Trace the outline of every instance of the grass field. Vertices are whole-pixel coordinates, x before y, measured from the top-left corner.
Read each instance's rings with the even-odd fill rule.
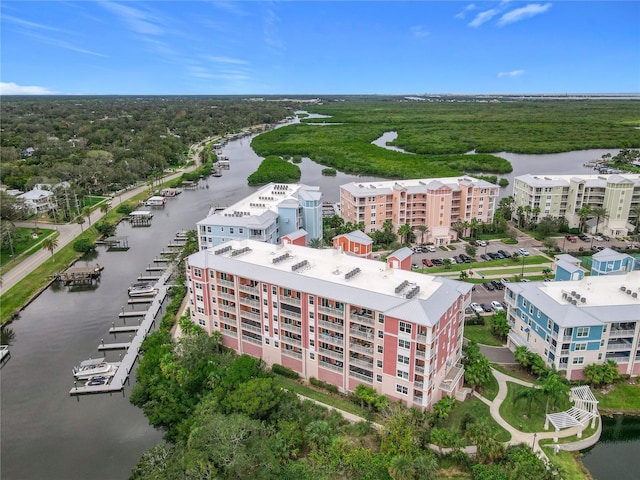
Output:
[[[634,410],[640,412],[640,385],[623,384],[619,384],[614,386],[610,392],[604,395],[596,389],[592,390],[599,402],[598,407],[615,410]]]
[[[508,391],[507,397],[500,407],[500,414],[507,422],[515,428],[519,428],[522,424],[522,431],[532,433],[530,432],[544,431],[546,398],[540,392],[531,405],[531,409],[529,409],[528,401],[525,399],[516,400],[519,391],[530,388],[507,381]],[[558,401],[555,411],[557,412],[567,410],[571,405],[567,398],[562,401]]]
[[[560,450],[557,454],[554,453],[552,448],[550,447],[543,446],[543,450],[552,464],[560,469],[563,480],[586,480],[591,478],[588,472],[579,459],[580,454]]]
[[[488,315],[485,319],[486,325],[465,325],[464,330],[464,338],[484,345],[495,346],[502,346],[502,343],[491,334],[490,329],[491,320]]]
[[[465,415],[469,414],[478,421],[485,422],[494,429],[496,433],[495,438],[503,443],[511,439],[511,435],[496,423],[491,416],[488,406],[476,397],[472,397],[462,402],[456,402],[455,407],[443,423],[443,427],[451,430],[459,431],[462,420]]]
[[[4,248],[0,253],[0,274],[6,271],[25,258],[39,250],[41,248],[38,244],[46,237],[55,232],[55,230],[46,228],[39,228],[40,233],[35,239],[32,234],[35,229],[29,228],[18,228],[15,236],[14,245],[14,252],[12,255],[10,248]]]

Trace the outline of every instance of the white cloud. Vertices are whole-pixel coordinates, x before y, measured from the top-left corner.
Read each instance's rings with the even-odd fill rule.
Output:
[[[468,5],[463,10],[454,16],[454,18],[459,19],[464,19],[466,15],[466,13],[476,9],[477,8],[475,4],[472,3]]]
[[[550,9],[552,5],[550,2],[545,4],[530,4],[516,9],[504,14],[498,21],[498,25],[502,26],[509,24],[544,13]]]
[[[216,63],[231,64],[242,65],[246,65],[247,63],[246,61],[229,57],[223,56],[212,56],[208,55],[203,57],[205,58],[205,59],[212,62]]]
[[[112,2],[101,2],[102,6],[121,18],[128,26],[130,30],[143,35],[161,35],[164,33],[163,29],[157,24],[161,22],[157,17],[142,10]]]
[[[503,78],[506,77],[511,78],[523,75],[525,71],[521,69],[519,70],[515,70],[508,72],[499,72],[498,75],[499,78]]]
[[[419,26],[415,26],[411,27],[411,31],[413,36],[416,38],[423,38],[429,36],[429,32],[424,30],[422,26],[418,25]]]
[[[483,24],[492,19],[492,18],[500,13],[500,9],[491,9],[479,13],[468,25],[472,27],[478,27]]]
[[[0,95],[51,95],[56,93],[45,87],[37,86],[22,86],[12,82],[0,82]]]
[[[50,26],[29,21],[8,15],[3,15],[2,19],[9,22],[22,27],[33,30],[43,30],[59,32],[70,33],[55,27]]]

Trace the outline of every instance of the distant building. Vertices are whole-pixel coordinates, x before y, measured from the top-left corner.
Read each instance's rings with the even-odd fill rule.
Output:
[[[282,237],[282,245],[289,245],[291,244],[301,246],[307,246],[307,233],[304,229],[300,229],[290,234],[287,234]]]
[[[35,188],[27,192],[17,195],[16,198],[22,201],[25,209],[31,214],[48,214],[55,210],[57,206],[56,200],[52,191]]]
[[[585,271],[581,266],[581,260],[569,254],[560,254],[555,256],[555,260],[554,264],[555,270],[555,281],[580,280],[584,277]]]
[[[410,271],[411,269],[411,262],[412,256],[414,252],[409,248],[403,247],[387,255],[387,263],[390,268],[399,269]]]
[[[355,182],[341,185],[340,202],[341,210],[344,221],[356,224],[363,221],[366,233],[382,229],[385,220],[391,220],[395,232],[403,224],[408,224],[416,230],[416,235],[420,238],[418,227],[425,225],[428,229],[423,242],[432,242],[438,245],[447,244],[458,236],[451,226],[456,220],[469,221],[473,219],[486,223],[492,221],[499,192],[499,186],[472,177],[464,176],[460,177],[421,179],[375,182]]]
[[[534,175],[528,174],[514,178],[513,193],[516,208],[523,207],[538,208],[540,212],[538,218],[549,216],[566,218],[570,228],[576,228],[580,226],[579,209],[585,205],[592,207],[604,207],[608,214],[608,218],[600,218],[597,226],[595,217],[587,221],[586,230],[593,233],[597,231],[614,236],[623,236],[632,231],[635,220],[634,207],[640,205],[640,174],[560,175]]]
[[[640,375],[640,270],[627,273],[586,277],[578,281],[510,283],[505,287],[505,300],[511,330],[508,336],[508,346],[512,349],[522,345],[542,357],[548,366],[554,365],[558,370],[566,372],[568,380],[584,379],[584,367],[593,363],[603,363],[607,360],[615,361],[621,374]]]
[[[372,250],[373,240],[367,235],[359,230],[357,230],[344,234],[338,235],[332,239],[334,249],[338,249],[356,256],[369,259],[372,258]]]
[[[197,223],[198,241],[201,250],[234,239],[252,239],[275,244],[280,243],[283,236],[290,235],[302,228],[307,232],[307,240],[323,238],[322,215],[322,195],[318,187],[295,184],[268,184],[244,199],[221,211],[213,213]]]
[[[616,274],[628,272],[634,269],[635,259],[630,255],[612,250],[614,249],[605,248],[592,256],[592,262],[591,275],[594,276]]]
[[[238,352],[261,358],[268,364],[278,363],[296,371],[304,378],[314,377],[336,386],[343,392],[352,392],[360,384],[375,388],[377,392],[407,405],[428,408],[446,395],[456,395],[462,388],[464,369],[461,364],[465,306],[471,301],[471,284],[390,268],[382,262],[360,258],[332,249],[316,249],[294,245],[276,245],[250,240],[235,240],[192,254],[185,260],[189,288],[191,320],[209,332],[221,332],[224,345]]]

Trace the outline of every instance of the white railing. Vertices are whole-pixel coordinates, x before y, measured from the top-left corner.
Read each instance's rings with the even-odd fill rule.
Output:
[[[632,347],[632,343],[608,343],[606,347],[607,352],[608,351],[630,351]]]
[[[349,371],[350,378],[351,377],[355,378],[371,383],[373,382],[373,377],[370,377],[353,371]]]
[[[241,327],[243,330],[247,330],[255,333],[262,334],[262,329],[259,327],[254,326],[254,325],[243,322],[241,322]]]
[[[234,337],[237,337],[237,331],[225,329],[222,329],[220,330],[221,334],[222,334]]]
[[[319,334],[318,337],[322,340],[327,342],[334,343],[339,345],[343,345],[344,343],[344,338],[336,335],[336,336],[325,334]]]
[[[610,332],[609,337],[617,337],[615,338],[624,337],[633,337],[635,333],[635,329],[620,330],[616,329],[612,329]]]
[[[243,310],[240,310],[240,316],[244,318],[253,319],[251,320],[261,321],[261,318],[259,314],[258,314]]]
[[[373,326],[374,324],[374,319],[366,316],[351,313],[350,316],[351,319],[354,320]]]
[[[416,350],[415,353],[416,357],[419,358],[425,359],[426,357],[426,352],[421,350]]]
[[[373,360],[368,361],[351,357],[349,359],[349,363],[352,365],[358,366],[367,369],[372,369],[373,367]]]
[[[221,292],[218,292],[217,295],[220,298],[235,301],[236,298],[235,295],[230,294]]]
[[[356,329],[357,328],[353,328],[349,330],[350,334],[360,338],[369,339],[369,340],[374,338],[374,337],[373,333],[370,333],[364,330]]]
[[[415,373],[424,375],[425,374],[425,370],[424,366],[422,366],[416,365],[414,369]]]
[[[236,312],[236,307],[234,306],[219,304],[218,307],[220,310],[235,314]]]
[[[280,339],[282,342],[297,346],[302,346],[302,344],[301,340],[300,340],[290,337],[282,335],[280,338]]]
[[[339,352],[334,350],[328,349],[322,347],[318,347],[318,352],[323,355],[327,356],[331,358],[339,360],[343,360],[345,355],[341,352]]]
[[[317,311],[324,313],[335,316],[341,318],[345,317],[344,316],[344,311],[342,310],[324,306],[319,306]]]
[[[260,308],[260,302],[256,300],[254,300],[249,297],[239,297],[240,304],[241,303],[247,305],[252,306],[256,308]]]
[[[350,350],[357,352],[373,355],[373,351],[374,351],[373,347],[368,347],[354,343],[350,343]]]
[[[280,309],[280,315],[283,316],[290,318],[297,319],[301,319],[301,313],[290,311],[284,309]]]
[[[246,335],[242,335],[242,340],[245,341],[258,345],[262,346],[262,341],[261,339],[257,339]]]
[[[281,352],[285,355],[300,359],[302,358],[302,353],[293,350],[287,349],[282,349]]]
[[[301,305],[301,300],[299,299],[287,296],[280,295],[279,298],[280,302],[287,303],[292,305],[299,306]]]
[[[251,293],[257,295],[259,295],[259,289],[260,288],[247,285],[241,285],[243,284],[239,285],[239,290],[247,293]]]
[[[343,367],[332,364],[331,363],[320,360],[318,363],[320,367],[330,369],[339,372],[343,372]]]
[[[424,383],[419,381],[415,381],[414,384],[414,388],[416,388],[420,390],[424,390]]]
[[[288,323],[284,322],[280,322],[280,327],[282,330],[286,330],[301,334],[302,332],[302,328],[298,326]]]
[[[234,282],[222,279],[217,279],[217,284],[219,285],[235,288],[235,286]]]
[[[330,322],[322,320],[318,320],[318,326],[341,332],[344,330],[344,324],[339,323],[335,322]]]

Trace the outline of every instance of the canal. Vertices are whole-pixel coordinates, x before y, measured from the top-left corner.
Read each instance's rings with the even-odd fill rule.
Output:
[[[71,370],[79,361],[100,356],[97,347],[101,340],[125,342],[128,335],[109,336],[108,329],[113,325],[123,325],[117,314],[127,308],[127,288],[173,238],[176,231],[195,228],[195,223],[205,217],[212,207],[227,206],[249,194],[255,189],[248,186],[246,178],[258,165],[260,160],[250,148],[250,136],[228,143],[222,152],[230,158],[231,168],[218,178],[211,177],[201,182],[198,190],[186,191],[169,201],[164,209],[157,210],[149,228],[133,228],[124,222],[118,226],[117,236],[127,236],[130,248],[127,252],[107,252],[102,246],[92,257],[81,261],[80,265],[104,264],[101,281],[95,289],[75,289],[54,285],[45,291],[21,313],[20,318],[9,326],[15,336],[11,346],[11,358],[2,369],[0,386],[1,442],[0,462],[2,480],[50,479],[55,480],[111,480],[128,478],[131,469],[145,451],[162,440],[162,433],[150,427],[142,411],[130,405],[128,397],[135,379],[133,374],[123,393],[72,397],[68,393],[73,384]],[[321,187],[325,201],[338,202],[339,185],[353,181],[371,181],[377,178],[338,174],[335,178],[321,175],[322,166],[305,159],[300,165],[302,172],[301,182]],[[571,161],[563,162],[562,172],[558,172],[558,162],[540,162],[547,156],[521,156],[513,162],[531,172],[548,173],[569,173],[586,161],[597,157],[588,152],[578,152]],[[108,361],[119,361],[119,352],[106,353]],[[556,166],[552,171],[543,170]],[[615,480],[626,478],[618,475]]]

